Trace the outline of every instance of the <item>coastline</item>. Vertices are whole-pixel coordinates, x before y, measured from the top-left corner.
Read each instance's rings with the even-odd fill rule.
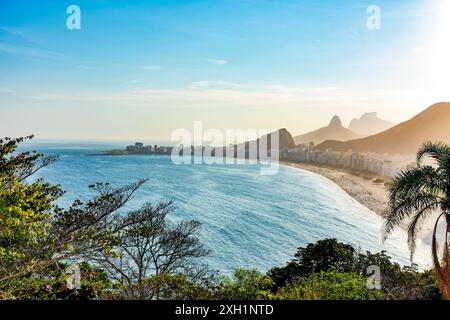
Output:
[[[316,165],[307,163],[301,163],[285,161],[280,161],[280,164],[299,169],[304,170],[318,174],[334,182],[353,198],[371,211],[383,218],[388,199],[388,191],[384,182],[378,182],[379,177],[372,175],[362,176],[356,175],[350,172],[329,167]],[[431,236],[434,224],[432,219],[426,219],[422,228],[418,234],[418,238],[428,244],[431,244]],[[400,223],[399,227],[405,231],[408,231],[409,221],[405,220]]]
[[[378,215],[382,217],[387,204],[388,198],[388,192],[384,182],[378,182],[376,176],[358,176],[348,172],[327,167],[306,163],[301,163],[285,161],[280,161],[280,164],[286,165],[291,167],[308,171],[315,173],[327,178],[339,186],[352,197],[357,201]]]
[[[378,215],[382,217],[388,200],[388,192],[385,185],[385,181],[376,176],[367,174],[368,175],[359,176],[347,171],[341,170],[334,168],[307,163],[285,161],[280,161],[280,164],[295,168],[312,172],[320,175],[332,181],[340,187],[353,198],[361,204]],[[99,153],[91,154],[87,156],[124,156],[131,154],[125,150],[110,150]],[[168,155],[166,154],[153,154],[138,153],[130,155]]]
[[[279,162],[281,165],[285,165],[290,167],[315,173],[320,175],[330,180],[336,184],[354,199],[374,213],[383,218],[388,200],[388,190],[385,183],[389,181],[389,179],[368,173],[356,174],[349,171],[315,164],[308,163],[294,162],[284,160]],[[158,155],[168,155],[166,154],[155,154],[141,153],[131,154],[124,150],[114,150],[95,154],[89,154],[89,156],[114,156],[139,155],[143,156]],[[408,229],[408,222],[402,222],[399,227],[407,232]],[[432,229],[427,223],[423,230],[427,233]],[[424,238],[423,231],[419,238]]]

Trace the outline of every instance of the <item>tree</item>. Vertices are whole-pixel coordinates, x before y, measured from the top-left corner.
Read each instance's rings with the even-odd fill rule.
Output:
[[[289,300],[371,300],[383,298],[383,293],[379,290],[369,290],[365,278],[352,272],[339,272],[334,269],[320,272],[314,276],[300,278],[294,282],[287,285],[279,289],[272,299]]]
[[[285,267],[279,268],[274,268],[268,272],[274,281],[276,287],[280,287],[301,277],[309,274],[313,272],[327,271],[333,268],[336,270],[343,272],[349,272],[354,270],[355,258],[356,250],[350,245],[341,243],[334,239],[323,239],[325,240],[320,240],[315,243],[311,243],[304,247],[300,247],[295,255],[295,259],[289,262]]]
[[[216,279],[209,275],[202,277],[197,277],[193,278],[188,274],[166,274],[154,275],[144,279],[140,284],[135,284],[123,287],[119,290],[111,291],[105,294],[103,298],[110,300],[152,300],[156,299],[171,300],[209,300],[217,298],[217,288]]]
[[[92,259],[107,271],[111,278],[121,285],[138,287],[145,284],[145,279],[154,276],[158,279],[164,279],[160,275],[168,274],[185,273],[194,265],[193,259],[204,256],[209,253],[200,242],[198,234],[201,223],[194,221],[183,221],[177,224],[171,224],[166,217],[173,212],[172,201],[161,203],[155,206],[150,203],[145,204],[142,208],[131,212],[116,221],[117,226],[124,226],[117,234],[120,243],[113,249],[113,256],[109,253],[102,253]],[[146,292],[143,296],[135,298],[145,298],[149,295]]]
[[[31,183],[25,183],[26,179],[41,168],[54,162],[57,158],[45,158],[35,152],[26,152],[16,155],[12,155],[16,150],[18,143],[32,138],[30,137],[15,139],[0,139],[0,267],[0,274],[4,274],[22,264],[28,258],[30,252],[35,251],[35,247],[46,237],[50,229],[51,221],[51,211],[57,209],[53,202],[64,193],[58,186],[52,186],[39,179]]]
[[[105,271],[95,267],[86,262],[82,262],[76,265],[80,273],[80,287],[69,287],[68,282],[70,274],[64,272],[70,265],[62,263],[54,264],[40,271],[37,275],[41,276],[41,281],[46,285],[35,286],[34,292],[30,292],[26,297],[26,299],[36,299],[40,300],[44,299],[61,300],[88,300],[100,298],[104,291],[111,288],[112,284]]]
[[[269,276],[262,274],[256,270],[237,269],[232,278],[226,277],[222,282],[217,291],[217,298],[221,300],[265,300],[270,298],[270,289],[273,284],[272,280]]]
[[[58,266],[69,261],[88,261],[94,256],[101,253],[109,254],[120,241],[118,234],[126,228],[132,227],[137,221],[123,219],[123,213],[119,211],[146,180],[142,180],[124,187],[115,189],[106,184],[99,183],[90,187],[98,194],[86,203],[77,200],[67,209],[59,208],[54,202],[64,193],[59,186],[53,186],[40,179],[31,182],[29,178],[40,169],[56,161],[57,157],[46,157],[34,151],[17,153],[18,144],[33,137],[29,137],[13,139],[9,138],[0,139],[0,297],[5,298],[17,299],[33,297],[45,287],[51,288],[62,280],[54,272],[62,276],[63,271]]]
[[[300,248],[295,256],[296,258],[292,260],[285,266],[271,269],[268,274],[273,281],[272,291],[276,292],[286,289],[293,289],[300,296],[299,287],[295,285],[302,279],[308,278],[312,283],[312,273],[317,274],[321,272],[328,272],[332,271],[344,274],[351,273],[366,279],[368,275],[367,271],[370,266],[379,266],[381,273],[381,288],[387,299],[403,300],[426,299],[440,299],[440,295],[435,289],[437,286],[435,279],[426,272],[419,272],[416,265],[406,266],[402,267],[397,263],[391,261],[391,257],[384,252],[379,253],[361,252],[355,249],[350,245],[338,242],[336,239],[324,239]]]
[[[416,240],[423,221],[436,211],[440,209],[440,214],[435,222],[432,238],[432,256],[437,279],[441,292],[446,299],[450,299],[450,262],[448,238],[450,234],[450,146],[443,143],[426,142],[417,152],[417,167],[403,172],[394,178],[389,190],[389,199],[384,228],[384,240],[403,220],[410,219],[408,230],[408,243],[412,259],[416,246]],[[444,218],[445,228],[444,233],[445,238],[441,258],[438,253],[437,227],[442,218]],[[427,165],[423,163],[425,159],[433,160],[433,165]]]

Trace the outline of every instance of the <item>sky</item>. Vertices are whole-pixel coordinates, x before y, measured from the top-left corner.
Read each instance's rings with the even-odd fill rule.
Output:
[[[72,140],[169,140],[172,132],[180,128],[193,129],[193,121],[202,121],[204,127],[222,130],[232,128],[251,129],[269,129],[286,128],[293,134],[304,133],[326,125],[336,113],[345,124],[367,112],[377,111],[380,117],[397,123],[406,120],[436,102],[450,101],[450,0],[351,0],[343,1],[321,0],[257,0],[165,1],[118,0],[48,1],[1,0],[0,5],[0,136],[18,136],[35,133],[37,139]],[[81,29],[69,29],[66,22],[70,15],[66,11],[70,5],[77,5],[81,12]],[[366,10],[373,4],[380,9],[380,29],[368,28],[367,22],[373,13]]]

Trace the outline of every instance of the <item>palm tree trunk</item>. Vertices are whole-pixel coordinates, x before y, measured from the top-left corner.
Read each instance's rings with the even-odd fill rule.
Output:
[[[446,226],[445,239],[443,257],[443,269],[445,273],[445,291],[446,289],[445,298],[450,301],[450,259],[449,244],[448,239],[449,241],[450,231],[450,214],[446,213]]]
[[[449,249],[448,240],[450,233],[450,214],[444,212],[440,215],[436,221],[433,233],[432,246],[433,263],[435,268],[436,276],[441,292],[445,300],[450,300],[450,256]],[[437,231],[437,227],[441,217],[445,215],[446,219],[445,239],[443,248],[442,259],[439,259],[438,254],[438,247],[436,235]]]

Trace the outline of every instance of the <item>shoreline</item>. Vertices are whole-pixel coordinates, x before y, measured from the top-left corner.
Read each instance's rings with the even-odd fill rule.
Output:
[[[369,174],[360,176],[345,170],[341,170],[334,168],[307,163],[301,163],[285,161],[280,161],[280,164],[318,174],[328,179],[336,184],[355,200],[382,218],[384,218],[384,213],[387,206],[388,198],[388,191],[384,179],[381,183],[381,177]],[[417,237],[427,243],[430,243],[431,235],[434,225],[431,219],[427,219]],[[408,232],[409,221],[405,220],[400,223],[399,228]]]
[[[344,190],[344,191],[361,204],[376,214],[382,217],[388,201],[388,191],[384,183],[385,181],[376,176],[371,175],[363,176],[358,176],[349,172],[332,168],[325,166],[320,166],[313,164],[284,161],[280,161],[280,164],[295,168],[312,172],[320,175],[332,181]]]
[[[385,183],[390,180],[384,176],[384,178],[370,173],[362,173],[358,175],[352,172],[327,166],[308,163],[294,162],[283,160],[279,164],[314,173],[323,176],[337,185],[355,200],[375,214],[383,218],[388,200],[388,191]],[[166,154],[145,154],[143,153],[131,154],[125,151],[115,152],[120,150],[117,150],[94,154],[89,154],[89,156],[116,156],[139,155],[143,156],[168,155]],[[408,228],[408,224],[404,222],[400,224],[400,228],[406,231]]]
[[[284,160],[279,162],[281,165],[285,165],[294,168],[304,170],[318,174],[330,180],[336,184],[354,199],[361,204],[376,214],[382,217],[388,201],[388,192],[385,184],[386,180],[372,174],[367,174],[360,176],[347,171],[320,165],[308,163],[294,162]],[[131,154],[124,150],[111,150],[93,154],[88,154],[88,156],[116,156],[139,155],[145,156],[158,155],[168,155],[166,154],[149,154],[141,153]]]
[[[281,165],[285,165],[294,168],[304,170],[318,174],[330,180],[336,184],[354,199],[361,204],[379,216],[383,217],[383,213],[387,203],[388,197],[388,193],[387,189],[384,185],[385,181],[379,177],[368,174],[362,177],[349,172],[326,166],[320,166],[315,164],[294,162],[284,160],[279,162]],[[110,150],[102,153],[89,154],[88,156],[116,156],[139,155],[145,156],[158,155],[168,155],[166,154],[145,154],[143,153],[131,154],[124,150]],[[381,182],[374,182],[378,179]]]

